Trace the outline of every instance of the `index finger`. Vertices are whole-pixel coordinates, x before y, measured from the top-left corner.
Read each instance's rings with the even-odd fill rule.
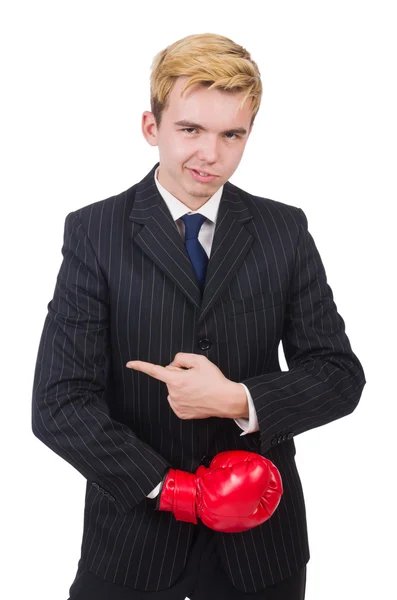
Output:
[[[175,375],[168,369],[160,365],[147,362],[143,361],[135,360],[137,361],[129,361],[126,365],[127,367],[144,372],[149,375],[153,377],[166,383],[172,383],[175,379]]]

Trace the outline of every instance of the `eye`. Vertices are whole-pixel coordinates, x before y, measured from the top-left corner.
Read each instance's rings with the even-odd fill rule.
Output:
[[[235,136],[235,139],[238,139],[240,136],[239,135],[232,132],[229,132],[225,135],[230,135]],[[227,139],[232,139],[230,138],[229,138]]]

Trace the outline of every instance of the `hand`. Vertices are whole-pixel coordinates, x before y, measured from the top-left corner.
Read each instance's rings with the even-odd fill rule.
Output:
[[[204,356],[191,353],[177,353],[173,361],[165,367],[147,362],[141,361],[129,361],[125,366],[141,371],[166,383],[169,394],[167,398],[174,413],[181,419],[202,419],[214,416],[231,418],[235,415],[239,416],[241,409],[241,397],[246,398],[244,390],[239,384],[226,378],[217,366]]]
[[[259,454],[243,450],[222,451],[212,460],[209,468],[201,465],[194,474],[174,469],[169,469],[160,493],[159,510],[174,512],[175,519],[197,524],[197,516],[208,527],[214,530],[224,532],[241,532],[260,525],[271,517],[279,504],[283,490],[280,473],[273,463]]]

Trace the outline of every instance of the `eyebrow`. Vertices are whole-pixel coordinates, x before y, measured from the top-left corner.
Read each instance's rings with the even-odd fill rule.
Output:
[[[206,129],[202,126],[198,124],[185,120],[180,120],[182,121],[174,122],[175,125],[190,128],[195,128],[199,130],[206,131]],[[239,133],[243,135],[247,134],[247,130],[243,128],[239,127],[240,128],[234,128],[220,133]]]

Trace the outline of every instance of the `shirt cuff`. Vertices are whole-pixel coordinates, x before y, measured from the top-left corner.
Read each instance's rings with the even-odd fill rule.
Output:
[[[162,482],[161,482],[152,490],[153,491],[149,493],[147,497],[153,499],[151,498],[155,498],[159,493]]]
[[[259,430],[259,426],[255,407],[250,393],[246,385],[242,383],[239,384],[245,388],[248,401],[249,413],[249,419],[243,418],[234,419],[235,423],[244,431],[240,435],[240,437],[249,433]]]

